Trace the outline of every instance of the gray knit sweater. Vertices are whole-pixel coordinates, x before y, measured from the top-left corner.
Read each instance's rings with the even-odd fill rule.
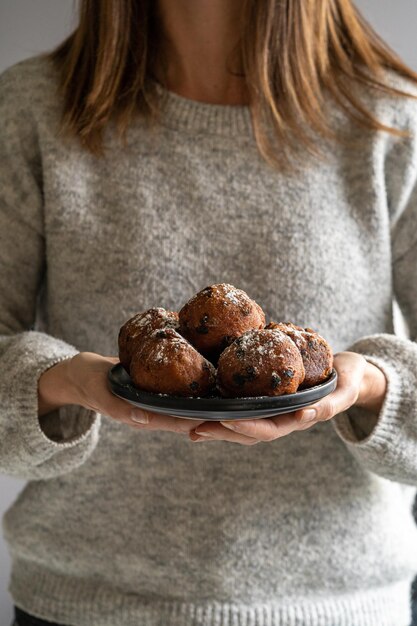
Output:
[[[106,133],[107,156],[102,161],[57,136],[60,108],[54,70],[37,56],[6,70],[0,80],[0,468],[7,474],[27,478],[28,484],[4,517],[3,528],[13,560],[10,590],[16,605],[38,617],[75,626],[407,626],[410,620],[409,587],[417,568],[417,533],[410,510],[417,478],[417,344],[393,334],[392,303],[395,293],[416,339],[417,330],[417,101],[364,92],[364,99],[381,121],[414,131],[412,139],[363,134],[363,142],[355,151],[320,140],[329,158],[326,163],[310,158],[291,176],[270,169],[257,152],[248,108],[201,104],[161,90],[162,120],[154,133],[138,118],[129,129],[127,148],[120,146],[110,126]],[[194,443],[174,433],[140,431],[78,406],[68,406],[47,415],[41,426],[37,414],[37,379],[48,367],[83,350],[115,356],[119,326],[135,312],[154,306],[178,309],[195,291],[216,282],[229,282],[247,291],[273,319],[288,320],[318,329],[337,350],[353,349],[383,369],[388,379],[388,393],[375,427],[361,439],[355,424],[371,419],[362,411],[352,410],[311,429],[253,447],[225,442]],[[358,137],[362,134],[331,105],[328,114]],[[393,75],[391,81],[417,93],[417,88]]]

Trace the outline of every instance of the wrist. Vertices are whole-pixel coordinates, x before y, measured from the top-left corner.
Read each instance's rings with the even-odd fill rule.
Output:
[[[373,364],[367,361],[359,395],[355,405],[359,407],[364,408],[372,412],[379,414],[385,398],[387,389],[387,381],[385,375],[382,370]]]
[[[38,408],[40,416],[57,409],[64,405],[77,403],[76,397],[75,388],[72,384],[70,374],[70,365],[72,358],[70,357],[54,365],[44,372],[39,379],[38,384]]]

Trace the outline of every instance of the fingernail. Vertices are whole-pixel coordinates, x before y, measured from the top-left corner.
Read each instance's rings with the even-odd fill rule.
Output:
[[[213,438],[213,437],[212,433],[207,432],[203,431],[196,431],[196,430],[194,431],[196,435],[201,436],[208,438]]]
[[[132,411],[131,414],[131,420],[135,422],[145,424],[149,423],[149,418],[144,412],[138,411]]]
[[[317,412],[316,409],[307,409],[302,412],[301,419],[300,421],[304,423],[305,422],[307,422],[315,420],[317,416]]]

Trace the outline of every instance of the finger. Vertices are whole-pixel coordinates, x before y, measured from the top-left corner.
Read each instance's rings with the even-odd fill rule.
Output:
[[[254,420],[230,421],[220,422],[226,428],[244,435],[261,441],[268,442],[287,435],[297,430],[303,430],[306,428],[305,423],[301,425],[294,413],[285,413],[272,418],[262,418]],[[307,427],[311,427],[314,423],[310,422]]]
[[[146,424],[150,421],[147,412],[133,406],[127,401],[116,396],[111,390],[107,375],[107,370],[103,370],[93,381],[88,394],[84,394],[83,405],[92,410],[116,420],[132,425]],[[96,399],[100,399],[98,403]]]
[[[358,398],[366,364],[365,359],[359,359],[355,358],[351,359],[342,358],[338,361],[336,354],[335,361],[335,365],[338,375],[338,381],[336,390],[318,402],[302,410],[297,417],[302,425],[310,420],[317,421],[327,421],[336,415],[345,411],[355,404]]]
[[[190,439],[193,441],[219,441],[219,440],[246,445],[254,445],[261,442],[255,439],[229,430],[221,426],[220,422],[205,422],[203,425],[190,432]]]
[[[203,420],[188,419],[186,418],[178,417],[167,414],[162,414],[145,411],[149,421],[145,426],[147,430],[164,430],[174,432],[181,434],[187,434],[205,421]],[[144,410],[140,409],[138,410],[142,411]]]
[[[218,422],[225,428],[240,436],[238,441],[242,441],[241,436],[260,441],[270,441],[289,434],[297,430],[305,430],[312,427],[319,421],[325,421],[338,413],[346,410],[356,402],[359,392],[366,361],[356,353],[346,353],[335,355],[334,364],[338,372],[338,384],[336,390],[321,401],[302,410],[284,414],[271,418],[264,418],[253,420],[238,420]],[[218,432],[214,427],[205,426],[205,430],[211,434],[213,438],[226,438],[222,431]]]
[[[94,403],[88,400],[83,404],[88,408],[113,419],[130,424],[132,423],[138,425],[141,423],[143,425],[149,422],[149,417],[146,412],[136,408],[126,401],[119,398],[106,389],[103,389],[101,394],[100,403]]]
[[[110,388],[108,379],[106,381],[106,387],[104,393],[101,384],[95,395],[101,399],[100,407],[94,407],[90,405],[90,408],[119,421],[138,428],[145,428],[151,430],[165,430],[178,433],[188,434],[189,431],[204,421],[190,420],[165,414],[159,414],[134,406],[113,394]]]
[[[129,405],[129,413],[127,417],[121,418],[121,421],[137,428],[154,431],[159,430],[173,432],[186,435],[192,430],[204,422],[204,420],[191,420],[165,414],[155,413],[138,407],[138,408]]]

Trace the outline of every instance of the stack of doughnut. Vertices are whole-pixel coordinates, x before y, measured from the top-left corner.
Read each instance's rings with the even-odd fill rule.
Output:
[[[293,393],[322,383],[331,375],[333,364],[333,353],[327,341],[311,328],[304,328],[291,322],[271,322],[265,325],[265,315],[260,306],[243,291],[227,283],[210,285],[193,296],[178,313],[160,308],[153,308],[135,315],[120,328],[118,339],[120,361],[137,388],[148,392],[183,397],[204,397],[220,395],[224,397],[243,397],[276,396]]]

